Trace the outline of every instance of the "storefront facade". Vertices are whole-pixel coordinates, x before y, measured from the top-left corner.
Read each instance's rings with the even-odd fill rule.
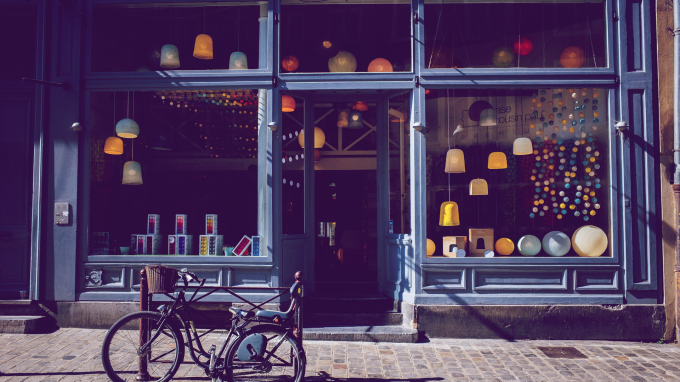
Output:
[[[139,271],[150,262],[188,269],[207,279],[207,286],[287,286],[298,269],[305,272],[309,296],[346,292],[358,296],[378,293],[398,301],[407,324],[433,336],[489,336],[573,338],[657,339],[665,335],[665,314],[662,271],[656,62],[651,3],[645,1],[539,2],[332,2],[312,3],[292,1],[199,3],[110,0],[54,1],[25,4],[35,16],[34,75],[20,75],[51,83],[33,84],[8,78],[1,98],[8,112],[23,106],[24,183],[35,195],[20,208],[25,220],[7,223],[18,279],[3,287],[8,299],[25,289],[31,299],[48,302],[62,325],[94,325],[76,316],[119,317],[107,304],[133,302],[139,298]],[[206,300],[217,303],[238,302],[229,294],[214,294]],[[570,329],[561,334],[544,334],[564,320]],[[261,302],[269,298],[254,291],[248,297]]]

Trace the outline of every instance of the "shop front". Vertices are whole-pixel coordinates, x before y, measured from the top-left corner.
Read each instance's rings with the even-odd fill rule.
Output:
[[[41,191],[45,237],[38,258],[40,282],[30,286],[34,299],[49,301],[61,326],[106,326],[139,300],[139,271],[148,263],[192,270],[213,286],[274,287],[291,285],[295,271],[304,271],[308,297],[329,299],[377,296],[392,300],[405,325],[432,336],[561,338],[658,339],[664,335],[665,315],[660,247],[658,135],[655,128],[656,81],[653,44],[643,36],[651,27],[648,1],[520,2],[289,1],[197,3],[107,0],[64,3],[57,1],[38,6],[55,34],[38,36],[38,46],[49,40],[51,67],[36,78],[70,86],[36,85],[50,99],[47,108],[46,183]],[[239,302],[230,294],[214,293],[205,300],[218,306]],[[270,296],[253,289],[243,296],[265,302]],[[52,225],[57,212],[66,210],[70,219]],[[83,130],[63,129],[78,121]]]

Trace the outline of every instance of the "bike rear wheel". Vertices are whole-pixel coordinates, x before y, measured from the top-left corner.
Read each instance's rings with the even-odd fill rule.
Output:
[[[272,325],[258,325],[249,329],[229,346],[225,359],[225,382],[245,382],[249,381],[266,382],[301,382],[304,376],[306,363],[304,353],[298,346],[296,339],[291,336],[286,336],[287,331],[283,327]],[[267,339],[267,346],[264,362],[242,362],[237,357],[237,351],[244,338],[255,333],[263,334]]]
[[[149,378],[144,380],[160,382],[169,381],[176,372],[184,356],[183,338],[179,330],[167,322],[160,328],[161,314],[153,312],[136,312],[125,316],[113,325],[105,337],[102,348],[102,360],[104,368],[109,378],[115,382],[136,381],[139,369],[140,359],[138,352],[142,336],[139,325],[144,325],[148,330],[142,342],[146,342],[159,332],[158,336],[151,344],[145,356]]]

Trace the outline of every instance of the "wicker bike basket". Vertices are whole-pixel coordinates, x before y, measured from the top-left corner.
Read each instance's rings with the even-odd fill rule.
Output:
[[[149,294],[154,294],[173,293],[177,281],[180,277],[176,269],[162,265],[150,265],[146,267],[148,290]]]

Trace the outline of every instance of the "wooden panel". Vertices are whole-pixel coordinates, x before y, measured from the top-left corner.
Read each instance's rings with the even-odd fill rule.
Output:
[[[17,99],[16,95],[0,94],[0,114],[3,120],[0,124],[0,153],[4,159],[0,161],[0,172],[5,186],[0,187],[0,196],[3,201],[3,212],[0,216],[0,229],[29,229],[31,212],[30,205],[32,174],[31,170],[33,153],[31,149],[30,140],[32,128],[31,123],[31,116],[32,104],[30,99]]]
[[[256,270],[234,269],[233,272],[233,286],[269,286],[269,272],[261,270]]]
[[[466,289],[466,269],[451,269],[453,270],[439,271],[423,271],[423,290],[454,289]]]
[[[30,248],[28,240],[24,242],[0,242],[0,255],[2,258],[2,265],[0,268],[0,288],[23,287],[28,286],[28,271]]]
[[[576,291],[601,290],[618,290],[618,270],[574,270],[574,287]]]
[[[567,270],[515,270],[500,269],[498,270],[473,270],[473,290],[478,291],[499,291],[522,290],[567,290]]]
[[[309,275],[309,271],[305,270],[305,263],[307,247],[307,240],[305,235],[283,235],[282,246],[282,272],[281,276],[282,280],[282,286],[291,286],[295,280],[294,279],[295,272],[302,270],[305,274]]]
[[[627,39],[628,53],[627,57],[628,67],[628,71],[638,71],[643,70],[643,54],[644,48],[642,45],[642,4],[640,0],[626,1],[627,9],[626,21],[627,23]]]

